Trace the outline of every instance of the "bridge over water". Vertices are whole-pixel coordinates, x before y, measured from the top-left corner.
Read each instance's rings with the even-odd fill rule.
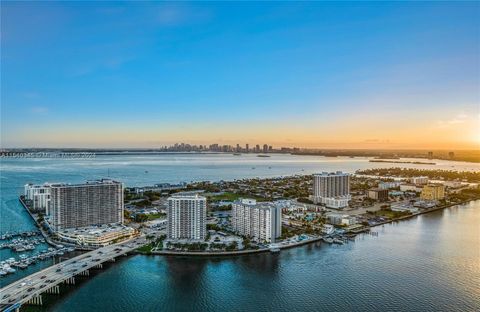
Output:
[[[60,294],[60,284],[75,284],[75,276],[89,276],[89,269],[102,268],[103,263],[109,261],[115,261],[115,258],[123,256],[146,243],[145,238],[141,237],[127,241],[103,247],[87,253],[78,256],[52,266],[23,278],[0,289],[0,311],[19,311],[20,307],[27,304],[36,305],[42,305],[43,301],[42,294]]]

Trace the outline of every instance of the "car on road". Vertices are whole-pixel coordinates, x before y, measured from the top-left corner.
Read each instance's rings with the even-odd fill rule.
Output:
[[[83,264],[82,267],[86,267],[87,265],[88,264]]]
[[[7,295],[4,295],[2,299],[6,299],[6,298],[10,297],[10,294],[5,294]]]
[[[61,272],[61,268],[59,268],[55,271],[57,272]]]
[[[45,279],[46,277],[46,275],[43,275],[43,277],[42,275],[40,279]]]
[[[7,302],[11,303],[15,301],[15,300],[16,299],[12,298]]]
[[[41,289],[47,286],[44,284],[42,284],[39,288]]]
[[[34,290],[35,288],[34,287],[30,287],[30,289],[29,287],[27,291],[30,292]]]

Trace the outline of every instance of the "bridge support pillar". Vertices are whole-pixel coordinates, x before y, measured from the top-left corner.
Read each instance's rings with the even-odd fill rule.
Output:
[[[74,277],[70,277],[72,278],[67,278],[64,282],[65,284],[70,285],[75,285],[75,281]]]
[[[56,286],[54,286],[46,290],[46,293],[51,294],[59,294],[60,292],[60,288],[57,284]]]
[[[42,296],[40,295],[36,295],[36,296],[30,299],[27,303],[33,305],[43,305],[43,303]]]

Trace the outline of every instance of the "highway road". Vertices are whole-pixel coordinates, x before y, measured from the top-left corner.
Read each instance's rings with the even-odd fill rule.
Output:
[[[109,261],[125,254],[147,243],[145,237],[139,237],[134,239],[100,248],[83,254],[47,268],[8,285],[0,289],[0,309],[4,310],[11,306],[17,307],[26,303],[31,299],[45,292],[55,286],[92,268],[97,267],[104,262]]]

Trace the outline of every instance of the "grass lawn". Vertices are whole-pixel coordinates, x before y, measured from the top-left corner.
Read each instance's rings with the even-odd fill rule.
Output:
[[[374,215],[382,217],[386,217],[392,219],[404,216],[409,214],[410,213],[396,211],[386,210],[380,210],[378,211],[372,212]]]
[[[154,220],[165,216],[165,214],[159,213],[157,214],[151,214],[147,215],[147,220],[151,221],[149,220]]]
[[[151,252],[151,251],[154,246],[150,243],[150,244],[145,245],[139,248],[136,249],[139,251],[139,252],[147,254]]]

